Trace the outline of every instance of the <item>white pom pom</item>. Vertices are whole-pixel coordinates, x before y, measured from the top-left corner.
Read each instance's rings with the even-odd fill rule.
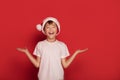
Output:
[[[40,31],[42,30],[42,28],[41,24],[37,24],[36,27],[37,30]]]

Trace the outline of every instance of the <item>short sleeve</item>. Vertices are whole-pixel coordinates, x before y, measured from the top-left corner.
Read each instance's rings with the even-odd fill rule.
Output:
[[[61,52],[61,58],[65,58],[69,56],[70,54],[67,46],[64,42],[62,46],[62,52],[61,50],[62,54]]]
[[[40,57],[41,55],[41,47],[39,43],[38,43],[35,48],[33,52],[33,55]]]

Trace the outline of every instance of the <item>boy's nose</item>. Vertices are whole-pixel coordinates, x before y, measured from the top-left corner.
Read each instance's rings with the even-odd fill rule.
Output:
[[[52,31],[52,28],[49,28],[50,31]]]

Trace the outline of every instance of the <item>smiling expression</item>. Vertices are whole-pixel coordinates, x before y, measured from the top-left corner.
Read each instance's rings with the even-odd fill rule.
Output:
[[[54,39],[56,36],[58,31],[57,26],[54,22],[50,23],[46,23],[44,30],[47,37],[47,38],[52,39]]]

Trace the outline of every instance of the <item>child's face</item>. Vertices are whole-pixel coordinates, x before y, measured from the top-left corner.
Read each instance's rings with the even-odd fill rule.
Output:
[[[56,37],[57,31],[57,27],[55,23],[49,24],[47,23],[45,27],[45,33],[48,38],[53,39]]]

